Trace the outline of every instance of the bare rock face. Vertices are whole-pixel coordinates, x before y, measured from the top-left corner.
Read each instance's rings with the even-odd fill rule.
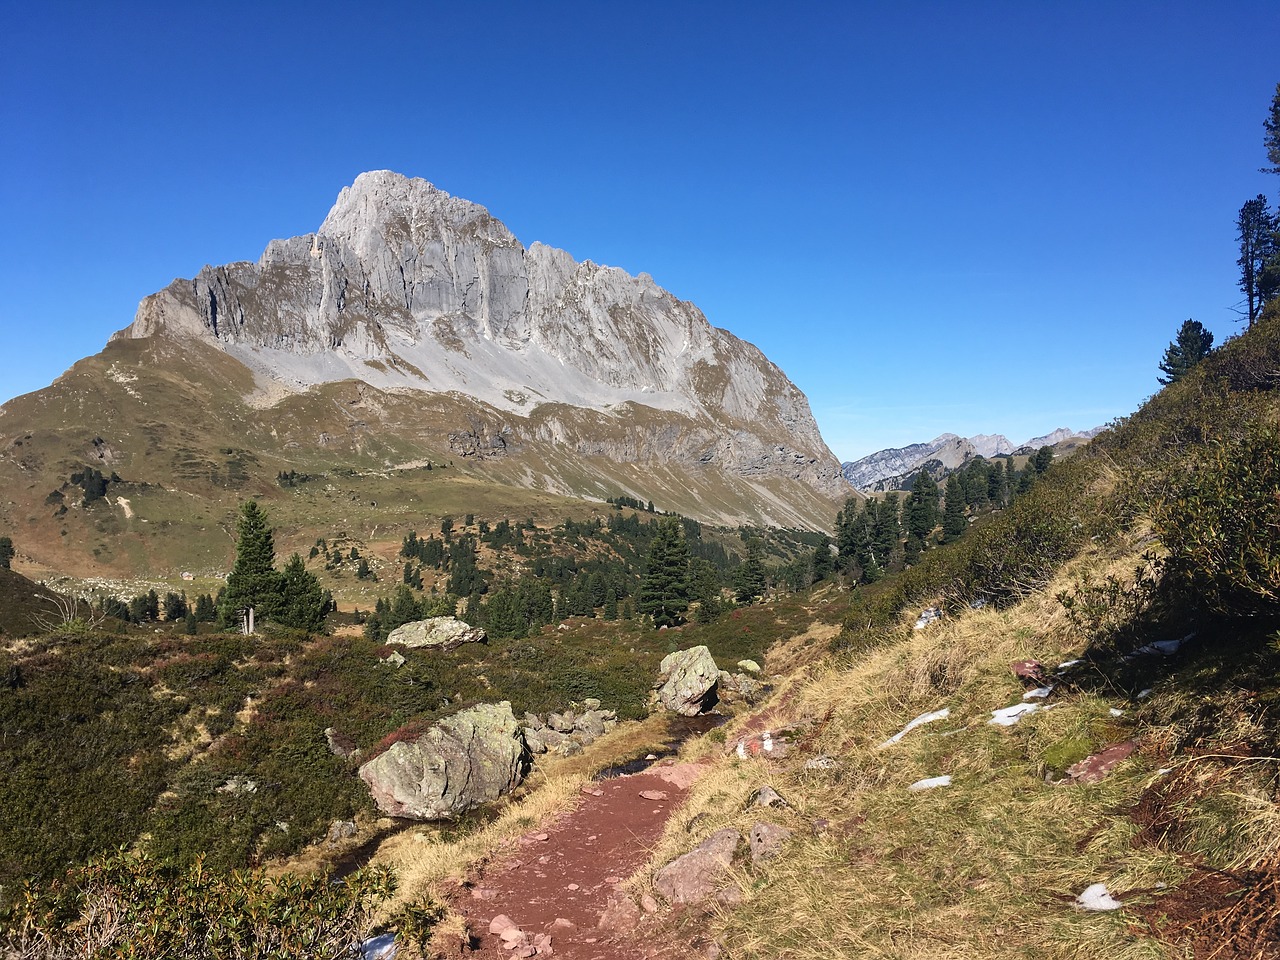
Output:
[[[447,651],[468,642],[484,642],[486,638],[485,631],[452,617],[440,616],[404,624],[391,632],[387,638],[387,644],[403,645],[410,648],[431,647]]]
[[[416,741],[395,743],[389,750],[361,766],[358,773],[368,786],[378,808],[389,815],[422,820],[449,819],[505,794],[522,782],[526,747],[509,702],[481,704],[440,720]]]
[[[133,323],[116,338],[166,337],[201,340],[232,356],[253,371],[264,396],[301,392],[318,385],[353,379],[389,392],[418,391],[472,396],[510,423],[474,423],[448,434],[455,455],[482,459],[509,456],[522,437],[621,462],[661,462],[724,470],[738,478],[797,480],[831,500],[850,494],[839,464],[821,438],[805,396],[757,348],[710,324],[700,310],[659,287],[650,276],[574,260],[568,253],[537,243],[526,248],[487,209],[391,171],[364,172],[343,191],[316,233],[270,243],[258,261],[206,267],[192,280],[179,280],[143,301]]]
[[[737,830],[726,828],[713,834],[697,847],[663,867],[654,876],[654,886],[672,904],[688,904],[707,899],[717,890],[721,878],[731,863],[736,852],[742,842],[742,836]]]
[[[670,654],[661,661],[657,689],[658,701],[664,709],[685,716],[695,716],[710,709],[717,701],[716,693],[720,677],[720,672],[707,647],[701,645]]]

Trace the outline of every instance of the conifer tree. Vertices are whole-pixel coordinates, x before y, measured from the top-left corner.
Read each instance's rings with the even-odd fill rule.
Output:
[[[1197,321],[1189,319],[1181,325],[1176,339],[1170,343],[1159,366],[1164,376],[1158,377],[1159,382],[1166,385],[1177,381],[1212,351],[1213,334],[1208,331]]]
[[[762,557],[762,546],[758,537],[751,537],[746,543],[746,556],[736,572],[734,581],[736,600],[742,604],[753,604],[766,590],[766,580]]]
[[[638,598],[638,609],[641,614],[651,616],[655,627],[678,625],[689,605],[688,552],[679,518],[673,516],[663,518],[658,522],[657,531],[651,543]]]
[[[302,630],[315,631],[322,627],[332,599],[322,589],[316,577],[307,571],[300,555],[294,552],[280,576],[280,594],[273,619],[280,624]]]
[[[11,537],[0,537],[0,568],[5,569],[10,569],[11,563],[15,553]]]
[[[281,589],[280,575],[274,568],[274,540],[265,513],[254,499],[242,505],[239,522],[235,561],[219,605],[221,618],[224,624],[233,625],[238,622],[238,611],[253,606],[257,619],[270,619],[276,614]]]
[[[905,506],[906,522],[906,532],[909,537],[914,537],[919,545],[923,545],[938,522],[938,505],[939,491],[938,484],[926,470],[922,468],[914,479],[911,491],[907,497]],[[919,546],[916,550],[918,556]]]
[[[948,478],[945,496],[945,505],[942,526],[943,539],[944,543],[952,542],[962,536],[967,528],[964,498],[959,478],[954,474]]]
[[[1269,209],[1265,196],[1261,194],[1244,204],[1238,214],[1237,231],[1240,253],[1237,263],[1240,269],[1239,287],[1245,295],[1246,319],[1250,327],[1261,312],[1262,308],[1276,293],[1277,278],[1273,263],[1277,255],[1276,246],[1277,224]]]

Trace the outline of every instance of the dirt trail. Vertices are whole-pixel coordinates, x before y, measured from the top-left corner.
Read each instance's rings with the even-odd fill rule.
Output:
[[[521,956],[520,951],[505,949],[501,938],[489,932],[490,921],[504,914],[527,934],[531,944],[538,933],[551,935],[551,952],[539,951],[538,956],[552,956],[566,960],[646,960],[657,955],[673,957],[669,946],[658,950],[637,939],[598,929],[599,918],[619,891],[619,885],[645,864],[668,819],[684,798],[690,785],[706,768],[699,765],[666,760],[640,773],[596,782],[585,788],[581,804],[553,823],[522,837],[515,851],[485,868],[469,893],[454,904],[455,911],[467,919],[472,934],[480,941],[476,956],[488,958]]]

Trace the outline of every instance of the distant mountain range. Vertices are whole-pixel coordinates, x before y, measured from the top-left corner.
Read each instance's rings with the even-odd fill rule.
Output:
[[[878,451],[860,459],[842,464],[843,475],[858,490],[868,493],[905,488],[912,476],[927,464],[932,474],[939,479],[978,455],[985,458],[1033,453],[1042,446],[1079,445],[1103,431],[1106,427],[1096,427],[1082,432],[1063,427],[1015,446],[1006,436],[982,434],[966,438],[947,432],[930,441]]]

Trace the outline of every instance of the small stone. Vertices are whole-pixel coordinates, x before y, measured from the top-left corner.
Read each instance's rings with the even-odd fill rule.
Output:
[[[514,928],[518,930],[518,926],[505,914],[499,914],[490,921],[489,928],[489,933],[499,935],[504,931]]]
[[[617,876],[610,876],[605,879],[605,883],[612,885],[616,885],[622,882],[622,878]]]
[[[553,953],[552,944],[552,937],[546,933],[534,935],[533,945],[537,950],[539,954],[546,955]]]
[[[580,884],[572,883],[567,886],[568,890],[572,891],[576,891],[580,889]]]
[[[615,933],[625,934],[634,930],[639,923],[642,915],[640,909],[632,899],[624,896],[611,900],[601,915],[597,924],[600,929]]]
[[[558,917],[549,925],[549,929],[553,932],[563,932],[576,929],[576,924],[569,919]]]
[[[601,709],[602,704],[600,700],[596,698],[589,698],[584,699],[583,704],[587,711],[592,711]]]
[[[645,790],[638,793],[643,799],[654,801],[664,801],[668,798],[668,794],[664,791],[650,790]]]
[[[491,901],[496,898],[497,891],[490,888],[476,888],[471,891],[473,899],[484,901]]]
[[[778,856],[784,843],[793,834],[790,829],[766,822],[761,822],[754,825],[749,836],[749,842],[751,850],[752,862],[757,865]]]
[[[532,945],[526,945],[516,948],[513,953],[513,956],[521,958],[531,958],[537,955],[539,951]]]
[[[545,842],[549,840],[549,834],[545,833],[540,833],[535,836],[535,839],[541,842]]]
[[[756,792],[753,803],[753,806],[759,807],[788,806],[787,802],[771,787],[766,785],[762,787]]]
[[[657,913],[660,908],[658,903],[652,895],[647,893],[641,896],[640,905],[646,914],[651,914]]]

